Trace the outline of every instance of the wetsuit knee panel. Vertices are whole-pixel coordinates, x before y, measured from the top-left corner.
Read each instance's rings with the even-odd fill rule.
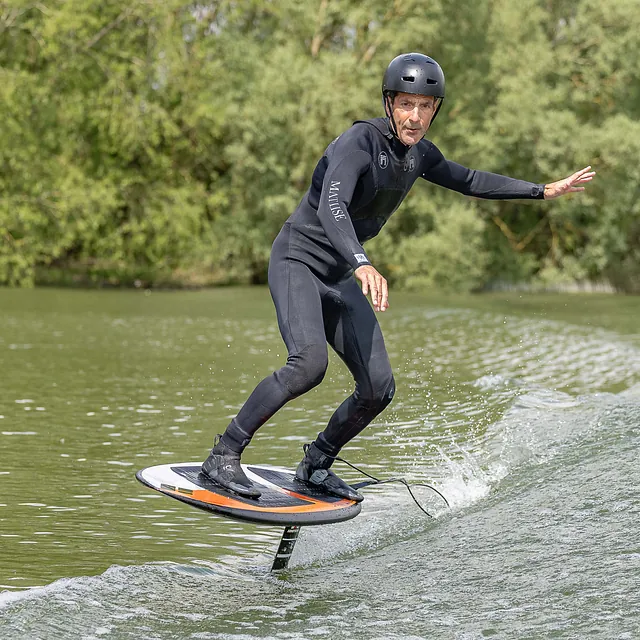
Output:
[[[381,405],[382,409],[386,408],[391,402],[395,394],[396,389],[395,380],[392,374],[390,379],[381,397]]]
[[[358,405],[371,409],[378,408],[380,411],[389,405],[395,394],[395,381],[392,373],[390,373],[381,380],[372,380],[370,386],[358,386],[355,394]]]
[[[324,378],[328,365],[328,353],[325,345],[307,345],[298,352],[289,356],[287,364],[278,373],[279,381],[284,384],[291,394],[295,396],[301,395],[318,385]]]

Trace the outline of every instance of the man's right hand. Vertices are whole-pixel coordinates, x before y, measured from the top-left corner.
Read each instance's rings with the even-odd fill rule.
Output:
[[[387,281],[372,265],[364,265],[355,269],[354,274],[358,280],[362,282],[362,291],[365,296],[370,292],[373,306],[376,311],[384,311],[389,307],[388,298],[388,288]]]

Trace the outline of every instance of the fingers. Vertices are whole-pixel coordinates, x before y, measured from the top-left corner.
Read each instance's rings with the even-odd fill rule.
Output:
[[[359,268],[354,272],[356,276],[362,283],[362,291],[365,296],[370,293],[373,306],[376,311],[384,311],[389,307],[388,298],[388,285],[386,279],[373,267],[368,265]]]
[[[559,197],[569,193],[584,191],[586,189],[580,185],[587,184],[593,180],[596,172],[591,170],[591,166],[589,165],[566,178],[557,182],[546,184],[544,196],[547,200]]]
[[[583,174],[581,177],[574,181],[574,184],[578,184],[588,182],[592,180],[595,175],[595,172],[589,172],[591,173]]]
[[[379,295],[378,282],[376,276],[370,273],[369,278],[369,285],[371,293],[371,299],[375,310],[379,311],[378,297]]]
[[[370,286],[372,303],[375,310],[384,312],[389,307],[388,298],[388,284],[386,279],[376,271],[372,276],[372,281]]]
[[[387,281],[383,278],[381,278],[382,282],[381,283],[381,297],[380,310],[384,312],[389,306],[388,301],[388,288]]]
[[[577,179],[587,172],[591,169],[591,166],[588,166],[584,168],[575,172],[575,173],[571,175],[569,179],[572,180]]]
[[[559,191],[558,196],[564,193],[571,193],[585,191],[585,187],[579,186],[591,182],[596,174],[596,172],[591,170],[591,166],[590,165],[572,174],[569,178],[568,178],[561,182],[563,183]]]
[[[579,182],[584,182],[589,181],[596,175],[596,171],[591,171],[591,166],[588,166],[576,172],[571,176],[569,178],[570,183],[573,184]]]

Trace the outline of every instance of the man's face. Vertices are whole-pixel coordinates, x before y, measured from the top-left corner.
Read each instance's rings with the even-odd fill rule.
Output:
[[[399,92],[395,97],[392,104],[392,111],[399,138],[405,145],[410,146],[417,144],[425,134],[428,129],[438,104],[438,99],[432,96],[417,95]]]

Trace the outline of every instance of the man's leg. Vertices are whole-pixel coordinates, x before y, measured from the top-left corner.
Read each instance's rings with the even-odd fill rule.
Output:
[[[345,444],[355,437],[378,415],[386,408],[393,398],[395,391],[395,383],[381,330],[374,311],[355,280],[351,278],[336,287],[335,303],[340,314],[326,315],[327,320],[325,328],[327,340],[345,363],[355,379],[355,389],[353,394],[345,400],[332,416],[325,430],[318,435],[317,444],[327,455],[336,456]]]
[[[270,267],[269,284],[277,315],[279,328],[288,351],[287,364],[260,382],[236,416],[231,422],[222,438],[225,443],[239,451],[245,448],[257,430],[286,403],[317,386],[323,380],[328,364],[327,346],[324,331],[321,299],[317,281],[306,266],[294,261],[285,260],[277,268],[277,275]]]
[[[333,494],[359,501],[364,498],[328,469],[342,447],[363,429],[390,403],[395,391],[395,384],[381,331],[374,313],[355,280],[350,279],[324,296],[326,338],[347,365],[355,379],[356,385],[354,393],[336,410],[327,427],[305,450],[305,455],[296,472],[296,477],[322,486]]]
[[[276,309],[280,331],[289,352],[287,362],[283,367],[260,382],[243,406],[238,414],[231,422],[203,465],[203,471],[219,484],[240,494],[257,498],[260,494],[246,477],[240,466],[240,455],[258,429],[288,401],[308,391],[321,382],[326,371],[328,358],[322,315],[322,304],[317,281],[307,267],[297,262],[279,258],[277,252],[273,252],[269,272],[269,285]]]

